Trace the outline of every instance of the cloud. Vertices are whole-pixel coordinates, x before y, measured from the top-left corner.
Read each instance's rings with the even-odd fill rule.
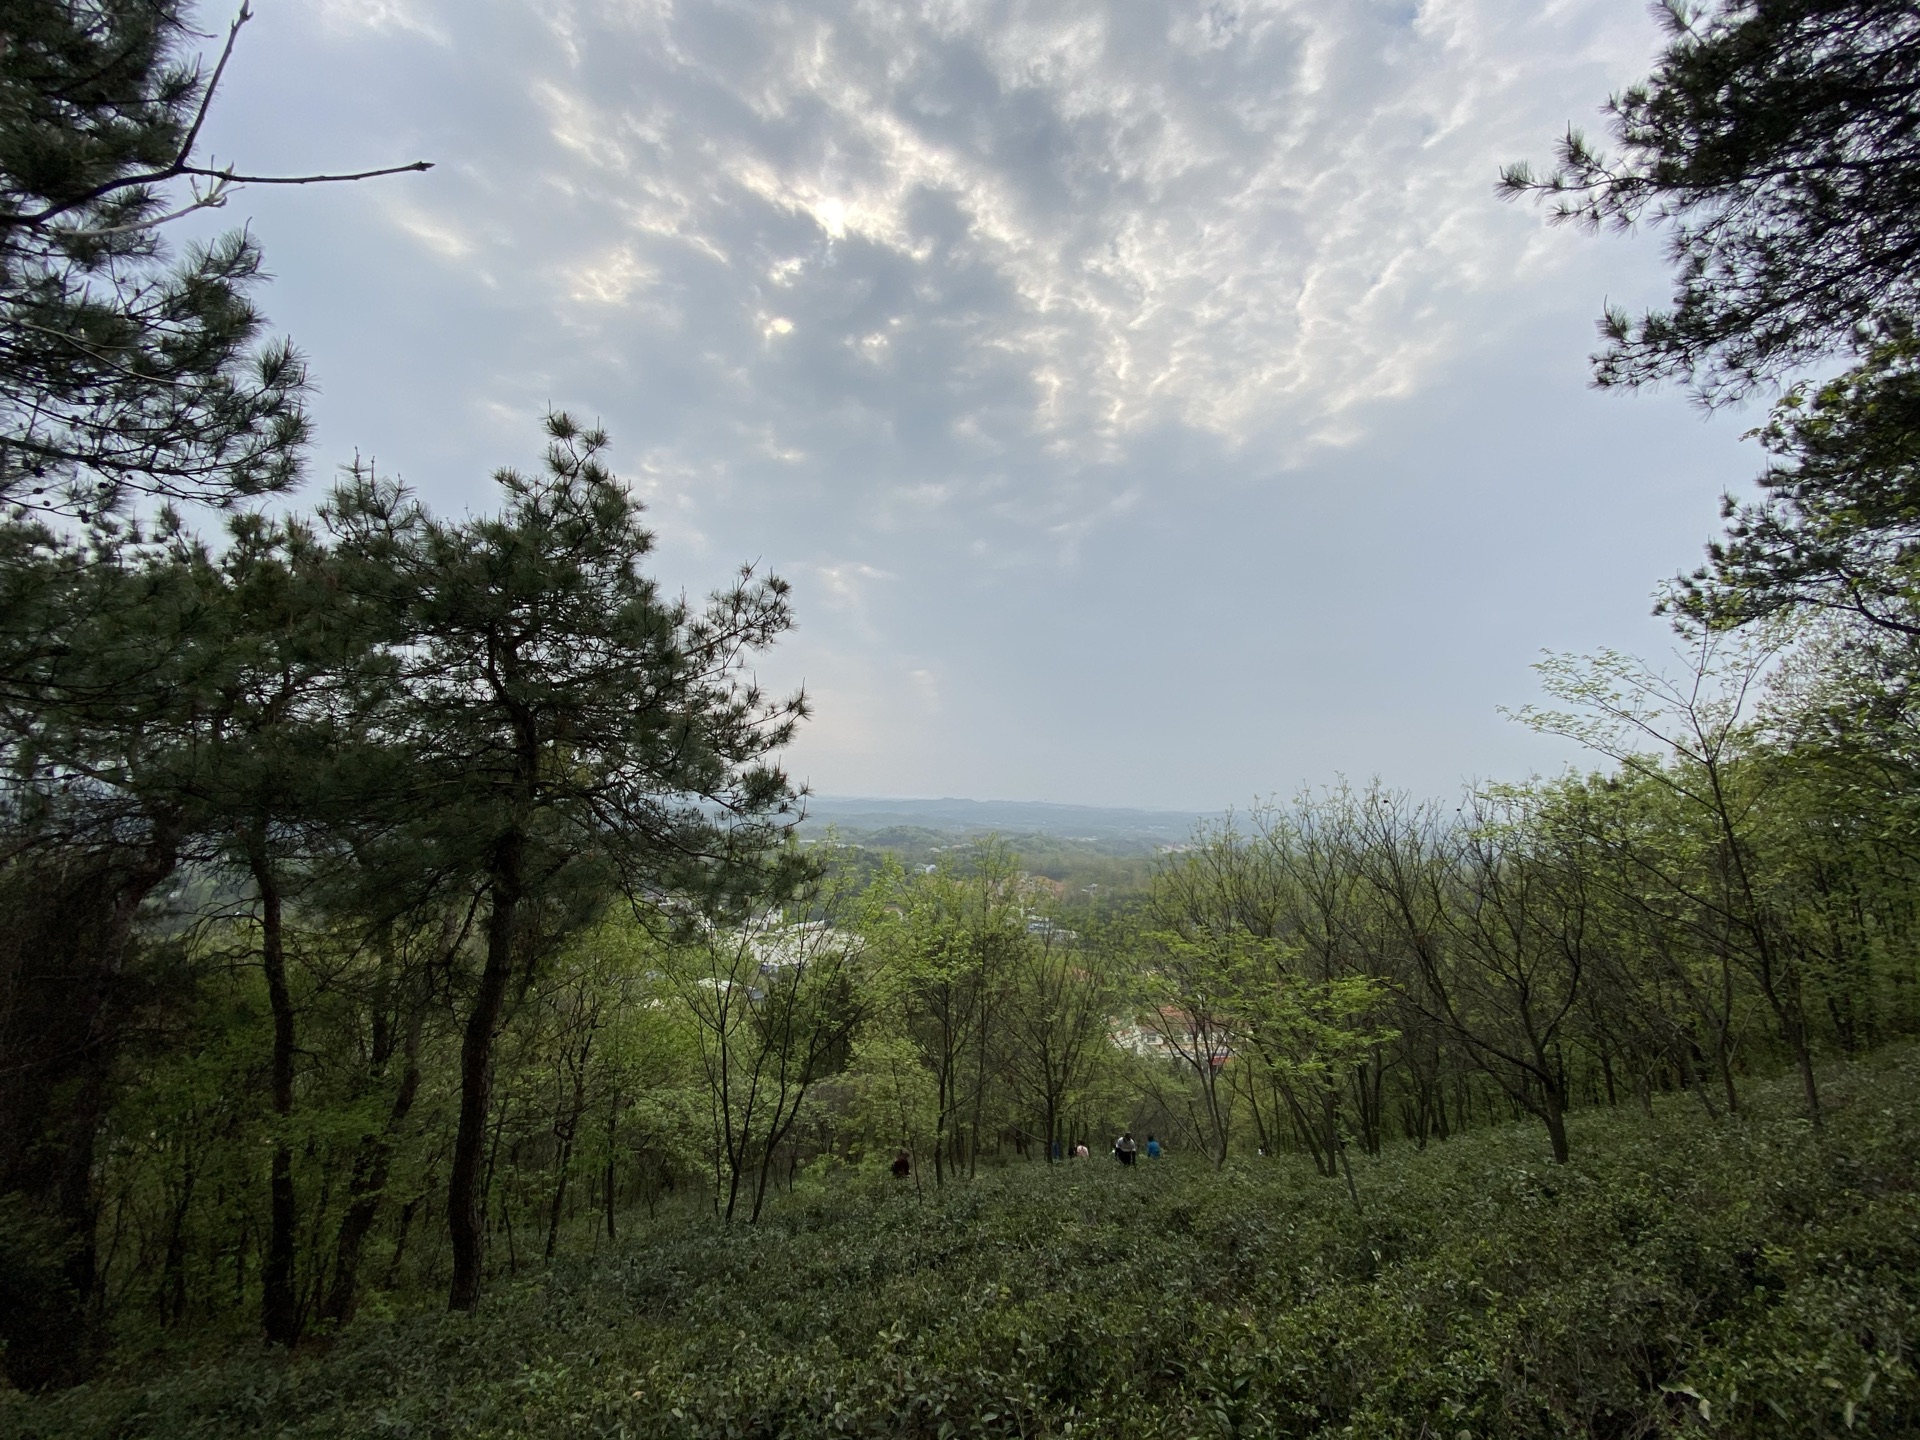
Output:
[[[891,420],[903,406],[947,435],[956,460],[976,441],[1038,447],[1077,466],[1121,460],[1134,437],[1167,424],[1266,447],[1284,460],[1358,434],[1357,410],[1416,391],[1460,352],[1484,341],[1488,303],[1519,275],[1567,262],[1569,247],[1540,246],[1536,219],[1490,202],[1494,168],[1519,134],[1552,135],[1568,93],[1601,94],[1600,65],[1645,49],[1645,23],[1615,23],[1600,2],[1533,9],[1498,0],[1315,4],[1286,0],[1225,0],[1202,9],[1002,3],[678,3],[579,0],[554,8],[521,86],[549,147],[538,167],[564,195],[568,231],[602,250],[562,266],[565,302],[646,306],[650,289],[703,295],[705,360],[807,416],[822,392]],[[527,214],[517,228],[535,233],[549,217]]]
[[[395,223],[408,234],[439,256],[452,261],[465,260],[475,252],[475,241],[455,224],[447,220],[425,215],[404,202],[396,202],[389,211]]]
[[[895,580],[894,574],[863,562],[854,561],[816,566],[816,572],[821,582],[823,597],[827,603],[841,609],[864,611],[866,604],[866,591],[874,582]]]
[[[318,10],[326,25],[335,31],[408,32],[442,45],[449,43],[449,32],[426,16],[427,5],[420,0],[318,0]]]
[[[1176,793],[1164,750],[1225,770],[1248,734],[1301,737],[1288,754],[1330,753],[1399,727],[1408,657],[1493,666],[1467,630],[1519,613],[1481,557],[1490,533],[1529,557],[1574,537],[1615,554],[1649,530],[1644,504],[1611,532],[1585,511],[1571,531],[1532,499],[1587,465],[1624,484],[1614,432],[1630,410],[1587,411],[1579,353],[1601,299],[1654,273],[1629,246],[1553,231],[1492,195],[1499,163],[1532,154],[1646,66],[1658,34],[1641,7],[1605,0],[1219,0],[1197,5],[968,0],[327,0],[319,9],[275,8],[283,71],[232,128],[262,154],[400,154],[436,160],[430,174],[348,193],[255,195],[278,279],[268,305],[315,354],[323,436],[380,452],[453,506],[489,504],[478,486],[551,404],[604,422],[676,575],[697,592],[749,556],[793,578],[802,631],[768,663],[821,702],[801,744],[841,789],[1011,790],[1074,783],[1074,793],[1221,804],[1234,789]],[[1512,626],[1516,674],[1553,630],[1555,564]],[[1365,693],[1383,709],[1316,726],[1307,709]],[[1486,588],[1471,618],[1434,597],[1465,573]],[[1455,734],[1492,701],[1433,691]],[[1241,670],[1268,676],[1258,711],[1235,712]],[[1634,573],[1621,603],[1637,616],[1648,577]]]

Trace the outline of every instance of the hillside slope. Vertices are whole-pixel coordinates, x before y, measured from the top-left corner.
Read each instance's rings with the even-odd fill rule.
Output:
[[[1537,1126],[1517,1125],[1355,1165],[1359,1200],[1288,1159],[1212,1171],[1192,1155],[1124,1171],[1104,1161],[1004,1169],[936,1196],[882,1176],[803,1181],[762,1227],[725,1232],[700,1216],[665,1219],[620,1250],[496,1292],[483,1313],[366,1323],[331,1347],[289,1359],[253,1351],[157,1380],[123,1378],[43,1400],[0,1397],[0,1432],[17,1437],[434,1436],[1383,1436],[1908,1435],[1920,1432],[1913,1348],[1920,1295],[1920,1053],[1902,1048],[1828,1076],[1833,1120],[1822,1138],[1797,1119],[1789,1087],[1755,1085],[1750,1115],[1709,1128],[1675,1096],[1653,1117],[1625,1110],[1576,1116],[1572,1165],[1548,1166]]]

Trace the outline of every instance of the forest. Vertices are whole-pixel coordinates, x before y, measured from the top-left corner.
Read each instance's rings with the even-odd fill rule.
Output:
[[[185,0],[6,0],[0,52],[0,1428],[14,1435],[1902,1435],[1920,1428],[1920,692],[1920,16],[1897,0],[1674,0],[1653,74],[1608,102],[1609,148],[1571,131],[1547,171],[1511,166],[1498,189],[1569,224],[1663,232],[1675,287],[1667,309],[1604,316],[1598,384],[1686,386],[1707,407],[1761,396],[1766,467],[1698,568],[1662,587],[1672,655],[1551,655],[1516,723],[1579,743],[1586,765],[1432,800],[1371,780],[1252,802],[1169,845],[814,825],[782,758],[809,700],[761,688],[753,665],[796,621],[788,583],[751,565],[708,597],[671,595],[648,573],[655,540],[602,431],[555,410],[483,512],[451,519],[366,464],[305,491],[312,378],[255,307],[264,258],[247,232],[176,248],[167,228],[252,180],[201,162],[195,146],[246,11],[211,68],[195,63]],[[419,162],[364,175],[274,177],[402,186]]]

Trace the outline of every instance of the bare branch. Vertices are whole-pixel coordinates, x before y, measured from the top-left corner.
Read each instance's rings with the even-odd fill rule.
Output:
[[[246,184],[301,185],[316,183],[348,182],[412,172],[422,172],[433,168],[433,162],[421,160],[402,165],[346,174],[318,174],[302,176],[259,176],[235,174],[231,171],[189,166],[181,168],[177,173],[212,178],[223,183]]]
[[[249,0],[242,0],[239,12],[231,23],[226,41],[190,126],[171,168],[177,171],[184,166],[191,155],[243,26],[253,18]]]

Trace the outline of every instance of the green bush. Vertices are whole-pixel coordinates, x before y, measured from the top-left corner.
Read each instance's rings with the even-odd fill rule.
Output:
[[[1812,1134],[1788,1094],[1757,1091],[1754,1114],[1709,1127],[1677,1104],[1657,1117],[1593,1112],[1580,1117],[1573,1165],[1548,1165],[1536,1127],[1515,1125],[1359,1167],[1360,1209],[1342,1186],[1285,1160],[1211,1171],[1189,1156],[1128,1171],[1096,1162],[1003,1170],[935,1195],[853,1174],[800,1190],[761,1227],[726,1230],[704,1220],[666,1220],[610,1257],[559,1265],[538,1282],[501,1288],[478,1316],[432,1315],[363,1325],[330,1347],[288,1359],[252,1351],[155,1379],[130,1373],[57,1397],[0,1399],[0,1430],[24,1440],[59,1437],[460,1436],[789,1437],[842,1436],[1816,1436],[1920,1434],[1920,1398],[1911,1349],[1920,1294],[1920,1137],[1907,1121],[1920,1097],[1920,1056],[1904,1051],[1833,1074],[1829,1132]]]

